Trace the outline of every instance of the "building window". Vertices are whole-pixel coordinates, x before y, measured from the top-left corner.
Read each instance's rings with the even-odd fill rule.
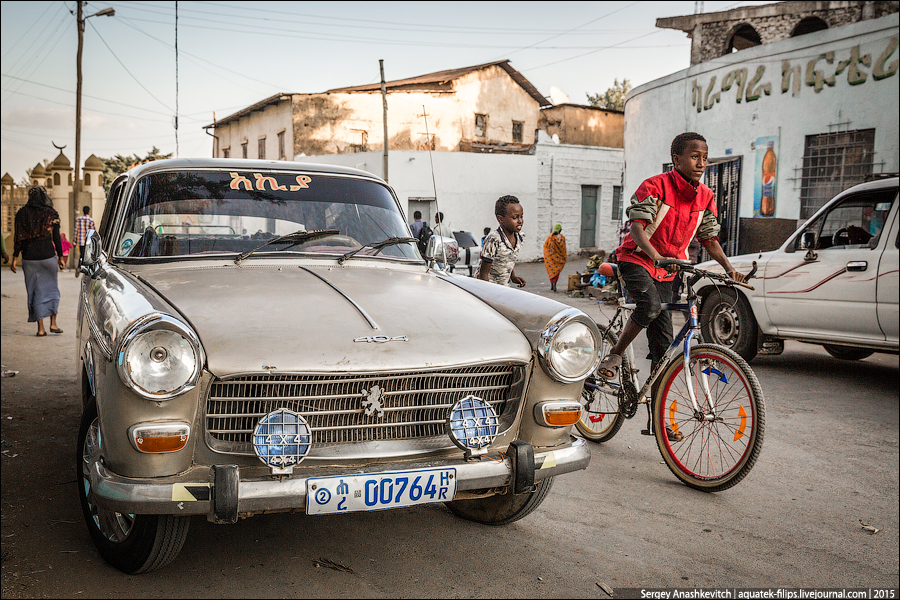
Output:
[[[286,132],[282,131],[277,134],[278,154],[278,159],[283,161],[286,157],[285,152],[285,133]]]
[[[828,29],[828,24],[820,18],[813,16],[811,17],[807,17],[801,20],[794,29],[791,34],[791,37],[795,37],[823,30]]]
[[[367,131],[355,129],[351,130],[360,133],[360,144],[349,144],[349,153],[357,153],[364,152],[368,151],[367,145],[368,137]]]
[[[732,35],[729,39],[725,54],[729,54],[762,44],[761,39],[757,31],[750,24],[742,24],[737,27]]]
[[[481,114],[475,114],[475,137],[484,137],[486,136],[488,116],[487,115]]]
[[[620,221],[622,214],[621,198],[622,186],[613,186],[613,196],[611,216],[611,220],[616,221]]]
[[[242,149],[242,158],[245,158],[244,159],[248,158],[248,142],[244,141],[241,145]]]
[[[90,173],[85,173],[84,176],[84,186],[86,187],[91,185],[91,177]]]
[[[800,197],[801,205],[800,218],[805,219],[811,216],[836,194],[850,186],[863,182],[873,171],[875,129],[858,130],[806,136],[801,179],[801,190]]]
[[[263,137],[258,139],[258,159],[265,159],[266,155],[266,139],[267,138]]]
[[[222,157],[225,158],[230,158],[230,148],[224,148],[222,151]]]
[[[512,121],[512,141],[515,143],[523,143],[523,135],[524,123],[519,121]]]

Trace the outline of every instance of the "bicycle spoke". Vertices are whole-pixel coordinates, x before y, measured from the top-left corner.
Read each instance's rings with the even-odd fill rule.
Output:
[[[717,491],[734,485],[745,475],[759,454],[764,417],[761,392],[753,374],[737,355],[717,346],[701,345],[692,349],[691,370],[685,374],[683,363],[673,361],[666,369],[654,411],[658,445],[670,469],[684,482],[699,489]],[[690,401],[685,375],[691,377],[700,412],[696,414]],[[666,427],[683,436],[681,441],[669,441],[665,431]]]

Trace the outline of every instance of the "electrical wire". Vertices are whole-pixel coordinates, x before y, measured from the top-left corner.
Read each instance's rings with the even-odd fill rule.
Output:
[[[168,109],[170,113],[174,110],[167,105],[153,94],[127,67],[111,48],[94,25],[90,21],[88,23],[101,41],[106,47],[115,59],[140,87],[151,97],[164,107]]]

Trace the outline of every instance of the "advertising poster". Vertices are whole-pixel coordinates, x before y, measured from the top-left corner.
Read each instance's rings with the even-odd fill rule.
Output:
[[[755,143],[756,157],[754,175],[754,217],[773,217],[776,211],[777,191],[777,168],[779,148],[779,136],[758,137]]]

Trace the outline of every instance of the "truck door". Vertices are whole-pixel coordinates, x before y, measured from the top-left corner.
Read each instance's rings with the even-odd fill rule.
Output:
[[[765,291],[767,311],[779,334],[810,339],[833,339],[837,337],[851,341],[879,341],[885,339],[877,315],[876,292],[880,259],[884,245],[881,234],[887,224],[897,193],[896,188],[886,189],[881,188],[845,196],[831,205],[803,230],[816,233],[817,247],[804,259],[802,250],[778,254],[792,264],[777,265],[771,262],[767,265]],[[795,238],[797,245],[803,237],[802,233]]]
[[[879,324],[887,340],[898,344],[898,328],[900,328],[900,314],[898,314],[898,294],[900,294],[900,277],[898,273],[898,255],[900,255],[900,227],[898,227],[898,208],[895,206],[889,227],[885,227],[886,236],[882,243],[884,249],[879,263],[876,289],[877,313]],[[895,200],[894,205],[899,204]]]

